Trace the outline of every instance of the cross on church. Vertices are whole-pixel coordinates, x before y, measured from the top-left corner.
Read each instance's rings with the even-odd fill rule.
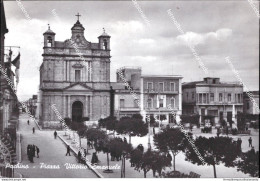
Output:
[[[79,16],[82,16],[78,13],[77,15],[74,15],[78,17],[78,22],[79,20]]]

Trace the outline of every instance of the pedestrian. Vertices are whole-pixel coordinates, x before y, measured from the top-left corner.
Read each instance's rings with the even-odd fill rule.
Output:
[[[95,151],[92,155],[91,163],[94,164],[98,163],[98,158],[96,154],[96,153]]]
[[[127,143],[127,140],[124,136],[124,143]]]
[[[81,153],[79,149],[78,154],[78,163],[81,163]]]
[[[33,131],[33,135],[35,132],[35,128],[33,126],[33,130],[32,128]]]
[[[29,160],[30,149],[30,145],[28,143],[27,148],[27,154]]]
[[[68,144],[67,149],[66,157],[69,153],[69,156],[71,156],[70,153],[70,146]]]
[[[56,129],[54,133],[54,137],[56,140],[57,134]]]
[[[40,151],[38,147],[36,146],[37,158],[39,158],[39,153]]]
[[[27,122],[28,126],[29,124],[29,119]]]
[[[251,136],[248,140],[249,143],[249,147],[252,147],[252,140]]]
[[[85,148],[84,150],[84,155],[85,159],[87,155],[87,152]]]
[[[34,158],[36,154],[35,155],[36,150],[36,146],[34,145],[32,145],[32,154]]]
[[[192,132],[193,127],[191,123],[190,126],[190,131]]]
[[[155,127],[153,127],[153,134],[155,134]]]
[[[228,133],[229,131],[228,126],[226,126],[226,133],[228,137]]]

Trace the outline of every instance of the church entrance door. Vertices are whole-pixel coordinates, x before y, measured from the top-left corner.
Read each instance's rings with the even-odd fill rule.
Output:
[[[80,122],[82,120],[83,108],[83,104],[79,101],[77,101],[73,103],[72,106],[72,121]]]

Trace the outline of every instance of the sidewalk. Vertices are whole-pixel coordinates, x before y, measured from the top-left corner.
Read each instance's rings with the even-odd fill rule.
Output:
[[[109,165],[111,166],[115,166],[117,165],[121,168],[119,169],[113,169],[113,173],[104,173],[102,169],[97,169],[97,170],[103,177],[108,178],[121,178],[121,170],[122,162],[121,160],[119,161],[109,161]],[[130,167],[131,164],[130,163],[129,159],[125,161],[126,173],[126,178],[144,178],[144,176],[143,171],[140,171],[140,172],[134,169],[134,167]],[[98,152],[100,153],[97,153],[98,158],[100,161],[98,165],[99,166],[107,166],[107,155],[102,152]],[[66,131],[59,131],[58,134],[60,137],[60,138],[64,140],[69,144],[76,150],[76,144],[72,144],[73,139],[69,140],[68,141],[68,136],[64,136],[64,132]],[[87,158],[90,162],[91,160],[93,151],[94,153],[95,151],[95,149],[88,149],[89,155],[87,155]],[[87,148],[87,141],[84,137],[84,139],[81,139],[82,146],[83,148]],[[147,178],[153,178],[152,171],[149,171],[147,174]],[[78,138],[75,133],[76,141],[79,142]],[[111,160],[110,156],[109,154],[109,159]]]
[[[30,125],[27,125],[27,121],[30,117],[26,114],[22,114],[20,117],[20,123],[18,133],[21,133],[22,161],[20,164],[21,165],[30,167],[28,169],[24,168],[19,168],[15,169],[15,171],[22,174],[24,178],[98,178],[90,169],[66,169],[65,163],[78,165],[76,158],[73,155],[69,156],[65,156],[66,152],[66,147],[58,138],[54,140],[53,131],[40,131],[35,123],[35,122],[30,121]],[[27,144],[33,144],[39,147],[40,151],[39,158],[34,157],[34,163],[30,163],[27,157]],[[35,127],[35,134],[32,133],[32,128]]]

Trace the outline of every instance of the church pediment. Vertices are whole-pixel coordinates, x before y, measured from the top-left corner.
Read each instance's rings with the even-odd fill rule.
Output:
[[[63,89],[66,91],[93,91],[93,88],[90,87],[80,83],[77,83],[73,84]]]
[[[74,68],[81,68],[85,67],[81,64],[77,62],[77,63],[71,66]]]

